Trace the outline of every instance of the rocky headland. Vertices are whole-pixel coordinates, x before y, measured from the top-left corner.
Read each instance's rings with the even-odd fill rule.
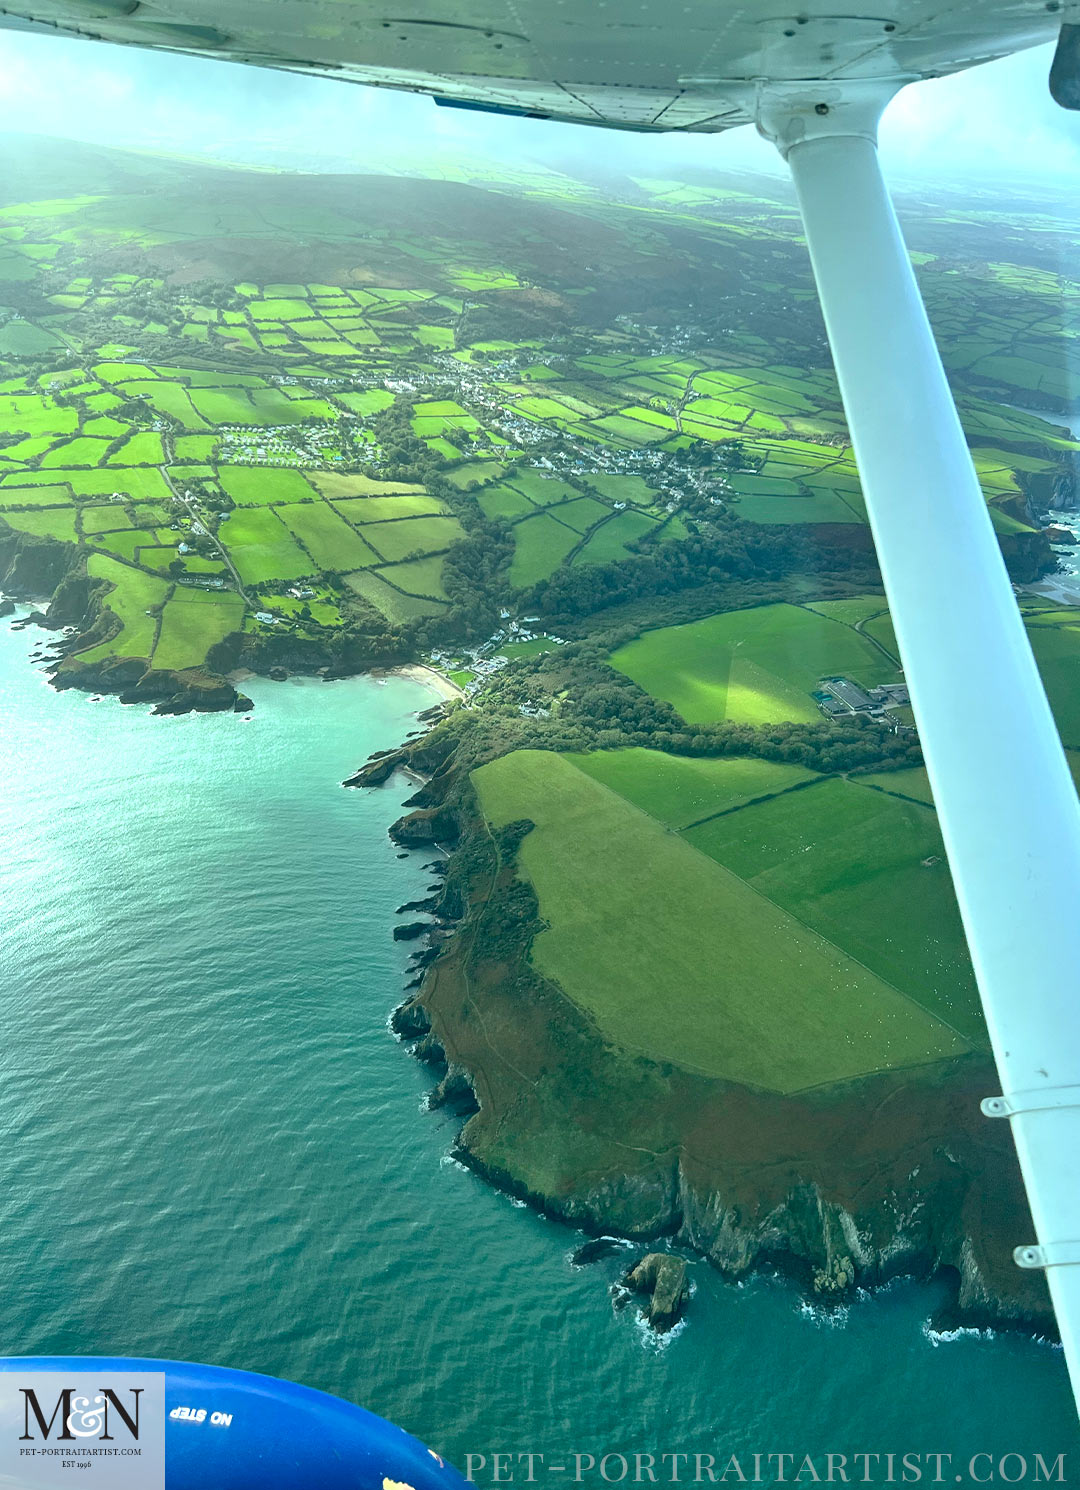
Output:
[[[498,1187],[587,1233],[666,1243],[706,1259],[732,1280],[757,1270],[782,1272],[826,1306],[901,1276],[949,1279],[953,1303],[939,1323],[1017,1328],[1052,1338],[1056,1327],[1043,1276],[1016,1268],[1012,1248],[1034,1234],[1008,1126],[984,1118],[978,1101],[999,1088],[992,1059],[976,1054],[786,1097],[711,1079],[622,1050],[606,1039],[556,984],[540,976],[528,958],[532,939],[542,926],[531,885],[516,873],[507,835],[496,854],[444,732],[438,731],[402,751],[373,760],[350,780],[357,786],[376,786],[404,764],[428,777],[391,833],[399,845],[439,846],[450,854],[432,894],[428,943],[414,955],[412,988],[392,1018],[393,1029],[436,1073],[432,1106],[451,1106],[465,1117],[455,1155]],[[532,825],[515,824],[519,839]]]

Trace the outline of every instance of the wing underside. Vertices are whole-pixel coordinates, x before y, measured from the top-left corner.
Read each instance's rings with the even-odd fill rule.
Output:
[[[643,130],[713,132],[748,123],[747,85],[761,79],[920,78],[950,72],[1052,39],[1060,16],[1042,0],[883,0],[880,15],[834,15],[825,0],[788,11],[789,0],[441,0],[63,0],[18,0],[0,10],[0,27],[35,30],[205,56],[431,94],[440,102],[501,112]]]

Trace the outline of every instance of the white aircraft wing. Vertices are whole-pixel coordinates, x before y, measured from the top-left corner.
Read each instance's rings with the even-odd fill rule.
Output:
[[[0,9],[0,26],[49,31],[124,44],[190,53],[431,94],[441,103],[640,130],[717,131],[751,122],[742,90],[754,79],[922,78],[947,73],[1052,39],[1062,20],[1057,0],[881,0],[879,15],[837,15],[834,0],[647,0],[142,0],[16,0]]]

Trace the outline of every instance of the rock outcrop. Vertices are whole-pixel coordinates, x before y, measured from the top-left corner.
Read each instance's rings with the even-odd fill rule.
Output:
[[[625,1285],[634,1292],[646,1296],[647,1301],[643,1307],[643,1314],[652,1326],[662,1332],[669,1330],[682,1316],[689,1295],[686,1260],[677,1255],[668,1253],[649,1253],[625,1276]]]
[[[458,821],[453,811],[443,807],[417,809],[397,820],[389,830],[391,838],[402,847],[411,847],[436,843],[455,843],[459,835]]]
[[[393,937],[395,941],[406,941],[416,939],[432,930],[434,923],[427,921],[416,921],[398,924],[393,931]]]

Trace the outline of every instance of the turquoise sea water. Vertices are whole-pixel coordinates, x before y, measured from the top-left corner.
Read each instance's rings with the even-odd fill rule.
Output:
[[[1060,1351],[1019,1337],[934,1339],[926,1327],[941,1290],[901,1283],[829,1321],[811,1313],[789,1285],[765,1279],[734,1288],[700,1264],[688,1323],[660,1349],[607,1293],[626,1256],[574,1269],[575,1233],[517,1206],[447,1159],[455,1124],[421,1109],[429,1078],[386,1031],[409,951],[391,939],[395,906],[423,892],[427,852],[399,859],[385,832],[410,788],[404,780],[373,793],[343,792],[339,781],[372,751],[396,744],[432,696],[413,681],[251,683],[256,715],[154,719],[144,710],[52,691],[28,658],[44,634],[1,625],[0,652],[0,1352],[122,1352],[199,1359],[283,1375],[343,1395],[399,1421],[464,1465],[466,1453],[545,1453],[532,1483],[573,1481],[574,1454],[714,1453],[718,1470],[733,1452],[751,1480],[756,1453],[840,1453],[953,1453],[941,1482],[967,1482],[971,1454],[1020,1454],[1067,1455],[1068,1483],[1080,1483],[1080,1448]],[[884,1461],[869,1482],[888,1483]]]

